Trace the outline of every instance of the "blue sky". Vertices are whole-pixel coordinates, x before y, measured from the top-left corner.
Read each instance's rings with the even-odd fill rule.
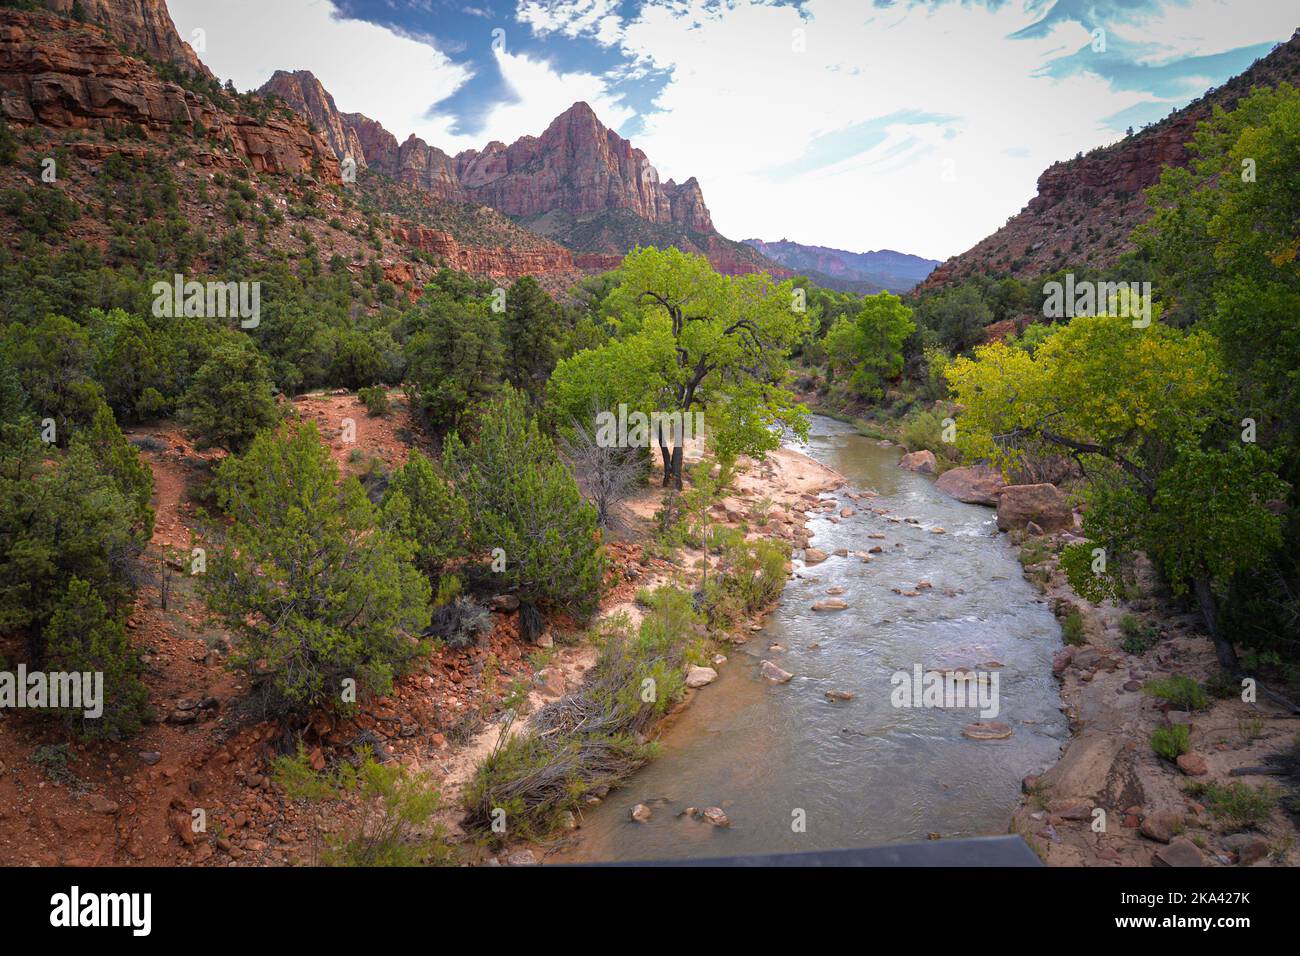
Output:
[[[1036,177],[1049,163],[1122,137],[1125,129],[1158,119],[1243,69],[1291,34],[1300,19],[1275,0],[1008,0],[933,2],[848,0],[167,0],[182,37],[202,29],[203,60],[242,89],[258,86],[276,69],[311,69],[343,108],[377,118],[401,140],[411,132],[449,152],[540,133],[554,116],[580,98],[591,104],[606,123],[644,149],[664,179],[697,176],[720,231],[733,237],[785,238],[858,250],[886,247],[941,258],[961,251],[996,228],[1033,196]]]

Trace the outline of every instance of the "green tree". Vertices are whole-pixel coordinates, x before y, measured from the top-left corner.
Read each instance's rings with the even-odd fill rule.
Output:
[[[887,292],[864,297],[856,317],[840,316],[827,334],[826,345],[829,360],[837,373],[850,372],[852,388],[863,397],[880,398],[885,381],[898,377],[903,367],[903,346],[915,330],[911,309],[901,303],[901,299]]]
[[[556,364],[558,346],[564,331],[562,310],[532,276],[523,276],[508,291],[503,319],[503,375],[505,380],[528,395],[535,405],[540,403],[546,383]]]
[[[501,345],[496,323],[485,301],[459,301],[444,294],[427,295],[405,349],[407,368],[406,392],[415,407],[421,410],[435,430],[442,431],[459,427],[466,411],[472,406],[488,399],[499,385],[501,373]]]
[[[403,538],[416,543],[415,562],[422,571],[436,579],[446,562],[467,554],[470,517],[467,505],[455,489],[438,474],[430,460],[417,450],[412,450],[409,460],[392,475],[381,506],[383,523]]]
[[[806,410],[791,400],[783,381],[790,350],[808,334],[812,323],[806,311],[798,311],[792,282],[775,283],[765,273],[731,277],[716,274],[706,258],[672,249],[644,248],[629,253],[621,267],[621,284],[609,297],[614,311],[639,330],[629,337],[650,336],[661,342],[669,335],[674,358],[657,410],[687,416],[700,409],[706,413],[738,385],[757,386],[755,407],[763,409],[782,424],[801,432],[807,428]],[[664,463],[664,484],[681,488],[684,441],[681,428],[674,436],[662,423],[655,435]],[[621,380],[636,395],[657,390],[658,384]],[[753,454],[761,455],[766,447],[753,447]]]
[[[230,519],[229,526],[214,531],[218,547],[203,581],[208,604],[237,638],[232,663],[246,673],[271,713],[302,713],[313,707],[348,702],[345,693],[353,685],[358,695],[387,693],[393,679],[417,653],[416,637],[429,622],[430,584],[410,562],[415,545],[378,521],[378,514],[355,477],[339,482],[339,469],[311,423],[260,433],[243,456],[226,458],[219,468],[215,485],[218,502]]]
[[[933,331],[948,350],[955,353],[964,351],[984,340],[984,329],[993,319],[993,314],[976,286],[968,283],[955,288],[931,295],[918,302],[915,312],[917,323],[923,328]]]
[[[137,731],[147,709],[148,691],[139,679],[144,669],[137,652],[130,641],[119,617],[110,614],[94,587],[75,576],[68,583],[44,631],[46,671],[103,674],[102,714],[87,717],[85,707],[62,712],[66,724],[86,736],[116,736]]]
[[[962,413],[957,428],[958,446],[969,456],[1012,466],[1027,452],[1042,448],[1070,454],[1082,463],[1090,479],[1083,530],[1091,541],[1064,563],[1078,589],[1094,593],[1112,588],[1120,579],[1113,573],[1086,581],[1092,566],[1077,555],[1100,544],[1110,564],[1141,549],[1159,563],[1176,591],[1193,590],[1224,668],[1238,669],[1234,648],[1219,626],[1216,595],[1233,572],[1256,561],[1279,541],[1279,522],[1267,506],[1283,490],[1262,452],[1231,447],[1215,451],[1212,432],[1225,406],[1225,382],[1214,337],[1202,331],[1184,333],[1155,321],[1147,328],[1133,328],[1131,320],[1117,316],[1078,317],[1043,341],[1032,354],[999,342],[976,348],[974,359],[958,358],[947,372]]]
[[[528,402],[521,393],[506,385],[501,395],[482,410],[476,443],[466,445],[455,432],[448,438],[444,454],[445,468],[469,506],[472,543],[480,551],[503,549],[506,563],[503,579],[518,588],[521,601],[572,609],[584,615],[595,608],[603,592],[606,563],[593,507],[583,500],[573,475],[559,458],[551,442],[528,412]]]
[[[209,358],[198,370],[182,401],[180,411],[183,421],[197,432],[201,445],[214,445],[233,452],[241,451],[262,430],[278,421],[280,416],[272,391],[272,384],[264,358],[250,345],[239,339],[232,338],[216,347]]]

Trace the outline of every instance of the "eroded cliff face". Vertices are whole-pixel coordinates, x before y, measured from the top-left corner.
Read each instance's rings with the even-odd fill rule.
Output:
[[[0,10],[0,111],[12,124],[38,124],[55,129],[119,130],[134,123],[149,138],[164,139],[175,125],[207,131],[195,156],[202,165],[235,166],[245,159],[258,172],[306,174],[326,183],[341,180],[332,148],[297,115],[256,117],[229,111],[202,95],[160,78],[149,64],[120,52],[117,43],[99,28],[43,13]],[[103,144],[84,144],[84,150],[102,151]]]
[[[571,248],[579,268],[589,271],[613,266],[638,242],[672,243],[686,250],[706,254],[717,269],[733,274],[767,269],[779,274],[785,272],[756,253],[717,234],[697,179],[662,182],[643,151],[604,126],[587,103],[576,103],[553,121],[540,136],[524,136],[510,145],[497,141],[452,156],[412,134],[401,143],[378,122],[360,113],[340,113],[333,99],[310,72],[276,73],[260,92],[278,94],[322,131],[341,159],[346,149],[360,149],[365,165],[442,201],[486,206],[522,221],[553,220],[535,228]],[[638,220],[650,228],[632,226]]]
[[[278,70],[262,88],[261,92],[275,94],[297,112],[308,117],[340,161],[351,157],[359,167],[365,166],[365,151],[355,127],[348,123],[336,108],[333,98],[310,71],[298,71],[291,73]]]
[[[113,40],[131,50],[142,50],[155,59],[174,63],[196,73],[207,76],[212,75],[191,46],[180,37],[163,0],[39,0],[43,6],[55,13],[71,19],[79,3],[86,21],[96,24]]]
[[[1132,247],[1127,238],[1129,231],[1151,215],[1142,191],[1158,181],[1163,166],[1183,167],[1191,160],[1186,146],[1196,127],[1217,105],[1229,110],[1255,86],[1275,86],[1281,82],[1300,83],[1300,36],[1300,31],[1246,71],[1168,118],[1119,142],[1076,159],[1054,164],[1039,176],[1036,196],[1003,227],[967,251],[944,262],[924,282],[921,288],[937,286],[985,272],[1032,278],[1068,264],[1110,265]]]
[[[434,228],[410,224],[393,226],[392,233],[394,238],[413,247],[433,254],[450,268],[492,278],[511,278],[523,275],[543,276],[554,275],[574,280],[583,270],[569,250],[552,243],[540,243],[532,247],[504,247],[461,244],[449,233]]]

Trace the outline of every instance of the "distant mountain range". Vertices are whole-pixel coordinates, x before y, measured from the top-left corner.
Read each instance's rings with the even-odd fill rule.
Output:
[[[890,250],[856,253],[828,247],[802,244],[785,239],[770,243],[759,239],[745,239],[745,243],[760,252],[767,258],[827,288],[869,294],[885,290],[897,293],[908,291],[926,278],[940,262]]]

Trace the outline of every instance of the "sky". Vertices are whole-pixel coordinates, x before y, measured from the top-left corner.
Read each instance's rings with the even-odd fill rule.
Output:
[[[364,112],[402,140],[412,133],[449,153],[539,133],[574,101],[587,101],[604,123],[643,149],[663,180],[697,177],[718,230],[731,238],[784,239],[857,251],[886,248],[941,259],[965,250],[996,229],[1033,197],[1038,174],[1054,162],[1112,141],[1187,104],[1290,37],[1300,18],[1283,0],[594,0],[166,0],[178,29],[213,72],[244,90],[259,87],[277,69],[313,71],[343,111]]]

